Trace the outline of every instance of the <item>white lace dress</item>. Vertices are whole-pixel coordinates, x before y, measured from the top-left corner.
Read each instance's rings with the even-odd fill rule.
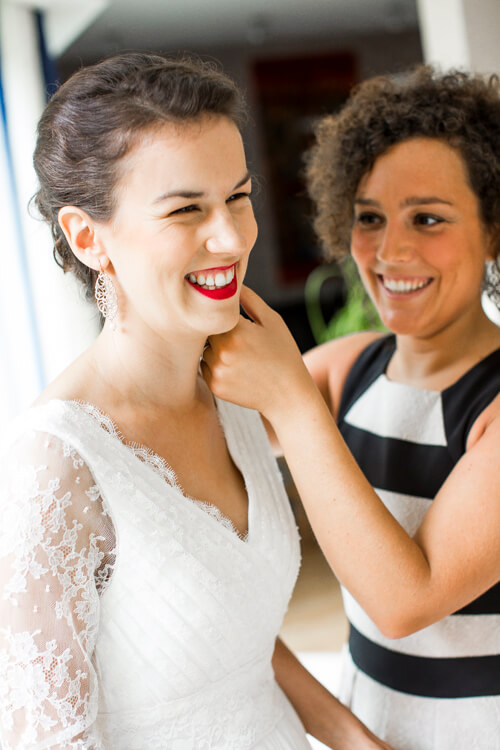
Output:
[[[310,747],[302,725],[274,678],[270,660],[299,566],[298,536],[279,473],[257,413],[218,401],[218,411],[232,458],[244,477],[249,497],[249,534],[244,540],[215,509],[184,496],[167,466],[158,457],[124,443],[108,419],[89,406],[75,402],[53,401],[16,419],[3,451],[0,476],[0,736],[2,749],[169,750],[299,750]]]

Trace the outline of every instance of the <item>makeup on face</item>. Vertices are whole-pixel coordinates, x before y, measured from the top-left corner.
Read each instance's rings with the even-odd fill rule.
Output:
[[[203,295],[216,300],[221,300],[230,298],[236,293],[237,287],[236,264],[200,270],[191,272],[185,277],[187,282],[197,291]]]
[[[397,144],[378,157],[372,168],[360,181],[354,203],[354,220],[351,242],[351,250],[364,284],[374,303],[384,324],[395,333],[428,336],[442,330],[468,315],[473,323],[482,315],[481,289],[488,244],[481,220],[479,201],[469,184],[465,165],[459,151],[437,139],[415,138]]]

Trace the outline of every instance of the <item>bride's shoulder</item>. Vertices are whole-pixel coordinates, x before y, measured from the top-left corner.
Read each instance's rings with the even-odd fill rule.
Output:
[[[76,429],[75,422],[75,416],[72,402],[56,399],[52,399],[44,403],[36,403],[12,418],[9,422],[5,424],[0,435],[0,458],[4,461],[13,455],[21,456],[27,450],[30,454],[34,449],[38,453],[46,447],[62,440],[64,435],[66,443]]]

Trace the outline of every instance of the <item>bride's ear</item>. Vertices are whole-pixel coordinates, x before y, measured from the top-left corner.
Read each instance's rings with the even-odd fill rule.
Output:
[[[58,221],[67,241],[76,257],[87,266],[97,271],[104,269],[109,263],[109,259],[99,240],[96,230],[96,224],[83,209],[73,206],[64,206],[59,210]]]

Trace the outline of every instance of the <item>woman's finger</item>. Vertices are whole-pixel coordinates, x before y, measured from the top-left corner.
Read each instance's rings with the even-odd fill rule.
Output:
[[[266,318],[272,310],[264,301],[260,296],[247,286],[243,285],[241,288],[240,297],[240,302],[241,306],[247,315],[255,322],[260,324],[264,324]]]
[[[207,340],[208,346],[204,353],[204,358],[209,355],[223,351],[227,353],[237,347],[237,343],[241,336],[244,336],[245,328],[247,326],[254,326],[255,324],[240,315],[239,320],[235,327],[226,333],[216,334],[209,336]]]

